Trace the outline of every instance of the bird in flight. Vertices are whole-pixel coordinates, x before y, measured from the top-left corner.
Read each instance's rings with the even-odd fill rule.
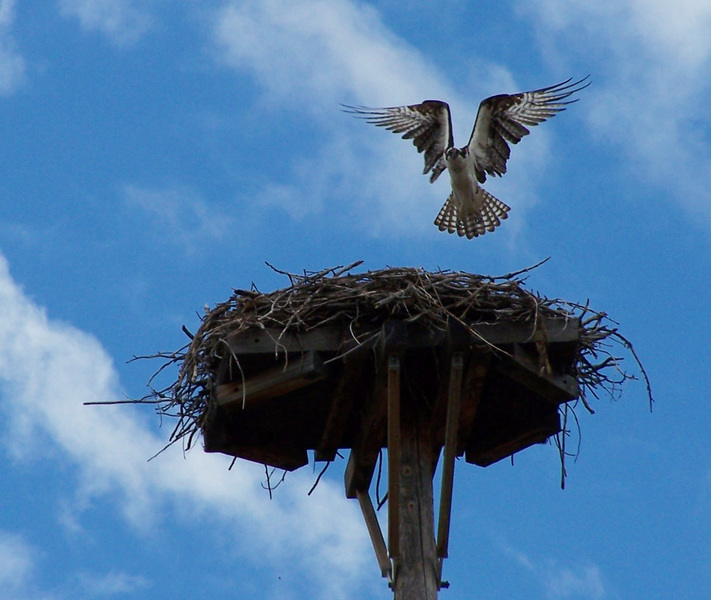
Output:
[[[502,176],[506,171],[506,163],[510,155],[509,143],[516,144],[531,131],[527,128],[536,125],[564,110],[567,105],[577,101],[568,97],[590,85],[587,77],[571,83],[572,78],[552,86],[512,95],[503,94],[490,97],[481,102],[468,144],[460,148],[454,146],[450,109],[448,103],[437,100],[427,100],[419,104],[395,107],[377,108],[343,105],[345,110],[373,124],[402,135],[403,139],[411,139],[419,152],[424,154],[425,166],[422,174],[430,173],[430,183],[434,182],[445,169],[449,172],[452,191],[433,223],[441,230],[472,238],[493,231],[505,219],[510,208],[481,187],[487,175]]]

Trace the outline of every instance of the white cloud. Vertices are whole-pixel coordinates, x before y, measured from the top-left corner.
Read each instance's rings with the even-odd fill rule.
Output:
[[[15,18],[15,0],[0,0],[0,95],[8,95],[16,91],[24,83],[26,66],[24,58],[17,52],[14,38],[12,34],[12,28]]]
[[[591,127],[603,142],[611,144],[630,174],[649,187],[650,201],[679,203],[711,225],[711,205],[708,201],[707,173],[711,170],[711,119],[708,114],[708,99],[711,88],[711,5],[703,0],[682,0],[672,3],[656,0],[625,0],[614,3],[592,3],[579,0],[548,0],[538,3],[520,3],[520,13],[534,16],[542,41],[552,61],[567,62],[573,59],[585,61],[593,72],[593,85],[580,109],[588,112]]]
[[[454,90],[435,63],[389,30],[373,7],[346,0],[265,0],[261,2],[228,2],[215,13],[213,35],[218,60],[231,68],[249,74],[258,84],[264,100],[263,110],[276,110],[309,122],[313,135],[303,143],[303,157],[283,169],[289,179],[264,184],[261,196],[268,205],[280,207],[297,220],[332,208],[373,235],[407,235],[434,231],[431,224],[450,191],[446,176],[431,186],[422,174],[422,158],[410,144],[339,112],[338,103],[384,106],[414,102],[433,97],[446,98],[452,107],[456,140],[462,144],[469,136],[479,99],[478,94],[490,91],[489,83],[514,84],[509,71],[499,65],[477,63],[480,71],[473,80],[482,84],[481,90]],[[514,175],[498,186],[504,198],[511,185],[528,191],[516,201],[516,209],[535,203],[535,193],[530,192],[533,175],[545,160],[545,133],[536,133],[537,142],[526,142],[527,149],[514,151]],[[530,161],[518,159],[527,154]],[[523,217],[520,211],[512,221]],[[516,235],[512,225],[508,234]],[[516,89],[512,84],[503,89]]]
[[[354,503],[346,501],[340,486],[322,480],[314,497],[305,494],[313,480],[310,473],[293,473],[272,502],[265,502],[261,467],[240,461],[228,472],[226,458],[194,451],[185,459],[178,448],[173,448],[151,462],[146,462],[164,443],[131,408],[112,406],[86,407],[83,402],[122,399],[120,387],[112,361],[95,338],[71,326],[51,320],[42,309],[31,302],[11,278],[6,260],[0,255],[0,378],[0,393],[4,448],[17,459],[29,461],[50,446],[58,459],[72,462],[78,470],[77,504],[80,508],[88,497],[116,503],[129,522],[138,528],[150,528],[164,506],[175,506],[188,522],[194,522],[198,515],[218,524],[216,533],[233,527],[254,560],[288,561],[329,598],[345,598],[372,562],[364,529]],[[25,562],[15,564],[14,572],[26,572]]]
[[[63,15],[77,18],[84,29],[91,31],[98,31],[104,34],[115,43],[120,45],[133,43],[143,35],[150,26],[151,19],[146,7],[146,3],[138,3],[133,0],[59,0],[60,9]]]
[[[419,53],[387,29],[374,8],[344,0],[264,0],[259,2],[228,2],[216,16],[214,36],[223,61],[236,68],[247,70],[258,79],[266,91],[281,102],[307,101],[305,108],[319,111],[325,108],[332,109],[336,103],[344,101],[388,103],[440,92],[446,87],[439,78],[433,65],[423,61]]]
[[[708,68],[708,60],[711,55],[711,5],[703,0],[679,0],[673,3],[657,0],[630,0],[629,13],[633,19],[634,26],[648,50],[657,58],[666,62],[669,67],[680,66],[685,69]]]
[[[86,592],[92,596],[108,596],[120,594],[134,594],[140,590],[147,587],[151,584],[146,578],[139,575],[132,575],[117,571],[112,571],[102,575],[82,573],[79,578],[82,587]]]
[[[361,123],[364,130],[350,138],[343,129],[329,139],[310,156],[295,160],[289,169],[287,182],[282,184],[267,182],[255,197],[266,205],[278,207],[297,221],[325,211],[330,216],[343,219],[367,229],[370,235],[378,236],[393,233],[410,235],[427,230],[448,193],[446,185],[440,181],[433,187],[421,175],[421,157],[397,139],[392,140],[382,131],[376,131]]]
[[[539,559],[533,558],[514,548],[501,544],[503,552],[511,558],[520,566],[535,577],[544,589],[547,597],[553,600],[564,600],[570,598],[584,600],[600,600],[606,597],[606,592],[601,571],[599,567],[593,564],[561,565],[559,561],[548,559]]]
[[[35,551],[21,535],[0,530],[0,595],[5,598],[14,597],[13,595],[25,587],[35,567]]]
[[[599,567],[595,565],[584,565],[577,568],[562,567],[553,561],[546,565],[543,575],[548,597],[556,599],[575,598],[598,600],[606,596]]]
[[[215,207],[211,208],[199,194],[190,189],[178,186],[163,188],[147,188],[127,184],[123,189],[124,200],[131,209],[137,208],[149,215],[156,223],[161,232],[156,237],[178,244],[189,254],[197,252],[199,248],[209,242],[221,239],[230,227],[231,221],[230,217],[221,212],[217,215]]]

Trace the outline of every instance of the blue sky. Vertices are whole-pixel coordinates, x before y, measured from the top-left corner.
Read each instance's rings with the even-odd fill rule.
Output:
[[[601,397],[592,416],[582,412],[582,449],[561,492],[556,448],[543,444],[486,469],[457,464],[452,537],[442,599],[689,599],[705,597],[711,585],[711,413],[706,409],[711,265],[711,117],[711,4],[701,0],[627,0],[598,4],[574,0],[411,3],[301,0],[163,0],[0,0],[0,597],[15,600],[232,597],[272,600],[388,598],[355,503],[344,498],[340,467],[334,467],[308,498],[315,475],[311,466],[288,476],[271,501],[262,487],[263,468],[214,455],[174,447],[149,463],[173,429],[145,407],[85,407],[82,403],[142,396],[154,365],[127,361],[134,355],[176,349],[185,342],[180,326],[196,329],[199,312],[253,282],[264,292],[287,284],[263,262],[296,272],[365,260],[365,268],[421,265],[497,275],[552,258],[529,277],[529,286],[547,296],[585,302],[610,314],[637,349],[652,380],[657,404],[650,415],[643,383],[630,382],[618,402]],[[448,192],[446,176],[432,186],[421,174],[422,161],[410,144],[339,112],[339,103],[387,106],[441,97],[452,105],[456,142],[465,143],[481,98],[553,84],[590,73],[593,82],[571,109],[539,127],[514,149],[507,175],[486,188],[512,207],[509,218],[495,233],[470,241],[441,233],[431,224]]]

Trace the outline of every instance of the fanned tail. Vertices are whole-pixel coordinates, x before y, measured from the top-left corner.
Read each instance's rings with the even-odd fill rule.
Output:
[[[483,235],[488,231],[493,232],[495,228],[501,224],[501,220],[506,219],[510,207],[479,187],[478,192],[483,195],[482,207],[478,210],[472,205],[467,211],[460,211],[452,192],[434,221],[440,231],[446,231],[450,233],[456,233],[460,236],[465,236],[469,239]]]

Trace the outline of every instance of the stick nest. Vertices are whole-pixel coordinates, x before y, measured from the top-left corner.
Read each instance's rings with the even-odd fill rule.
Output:
[[[444,270],[432,272],[419,268],[391,268],[354,274],[352,270],[363,262],[359,261],[347,267],[337,267],[298,275],[273,269],[289,278],[289,286],[269,293],[260,292],[253,285],[250,290],[236,289],[230,299],[207,310],[195,335],[182,328],[192,340],[178,351],[139,358],[160,358],[165,361],[149,382],[150,393],[138,402],[157,404],[158,414],[178,418],[168,445],[182,439],[187,450],[200,431],[213,390],[215,373],[218,363],[231,352],[224,340],[228,335],[252,329],[277,328],[284,332],[302,333],[324,325],[348,326],[355,340],[362,342],[388,319],[401,319],[408,322],[418,321],[430,327],[445,329],[450,318],[464,323],[535,322],[540,318],[553,317],[581,320],[580,339],[574,373],[580,385],[580,400],[591,413],[590,397],[598,398],[601,389],[615,399],[624,380],[637,378],[621,369],[622,358],[613,354],[614,348],[623,348],[631,353],[646,383],[651,407],[653,401],[648,378],[630,342],[618,332],[617,324],[604,313],[591,310],[588,305],[546,298],[524,288],[525,275],[536,266],[497,277]],[[178,367],[178,377],[164,389],[155,389],[154,382],[157,376],[172,364]]]

